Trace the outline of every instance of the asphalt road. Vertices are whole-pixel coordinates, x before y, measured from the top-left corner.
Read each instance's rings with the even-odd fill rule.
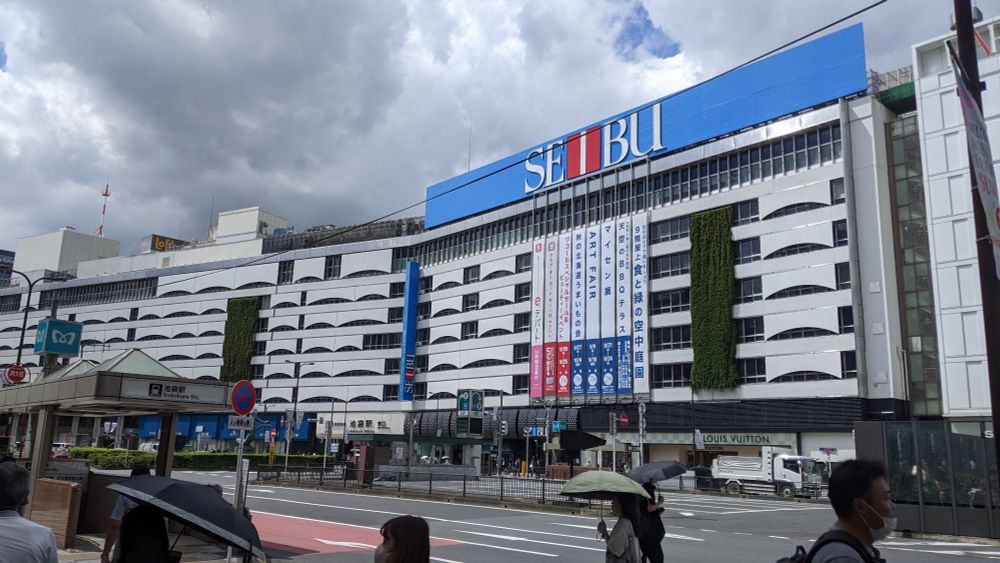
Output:
[[[604,544],[595,535],[596,518],[563,515],[526,509],[519,510],[428,500],[397,499],[344,492],[306,490],[252,485],[247,501],[266,546],[279,560],[308,561],[370,562],[374,545],[380,542],[378,530],[382,523],[400,514],[416,514],[428,520],[433,540],[432,560],[447,563],[467,562],[482,563],[525,563],[539,561],[603,561]],[[806,546],[834,522],[833,512],[827,506],[778,500],[715,497],[668,492],[664,522],[667,532],[663,547],[669,562],[771,562],[793,553],[796,545]],[[904,561],[918,563],[968,559],[1000,559],[1000,548],[956,542],[937,542],[892,538],[878,545],[888,562]],[[219,483],[232,495],[234,472],[174,472],[173,477],[206,483]]]

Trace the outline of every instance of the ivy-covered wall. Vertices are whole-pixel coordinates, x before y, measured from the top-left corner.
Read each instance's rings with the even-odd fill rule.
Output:
[[[739,379],[735,358],[736,344],[736,333],[732,315],[734,286],[735,282],[731,230],[731,208],[727,206],[692,216],[690,228],[691,332],[694,360],[691,373],[693,390],[727,390],[737,386]]]
[[[254,337],[257,325],[259,305],[259,297],[230,299],[227,305],[227,316],[222,355],[224,361],[220,373],[220,381],[235,382],[244,379],[250,379],[250,371],[251,361],[254,351]]]

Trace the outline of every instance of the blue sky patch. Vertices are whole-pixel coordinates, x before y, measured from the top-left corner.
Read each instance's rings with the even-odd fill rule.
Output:
[[[662,29],[654,25],[650,19],[648,13],[642,4],[636,4],[630,13],[625,16],[623,27],[615,42],[616,52],[626,60],[636,60],[636,49],[643,47],[652,55],[658,58],[669,58],[679,53],[680,45],[669,38]]]
[[[7,56],[6,55],[4,42],[0,40],[0,70],[6,71]]]

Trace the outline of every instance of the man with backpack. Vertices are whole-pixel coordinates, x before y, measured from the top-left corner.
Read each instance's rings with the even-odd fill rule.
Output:
[[[793,557],[782,560],[791,563],[886,563],[874,546],[874,542],[884,540],[894,531],[896,524],[894,505],[891,499],[885,469],[878,461],[852,460],[842,464],[830,477],[828,498],[837,516],[837,520],[833,527],[818,538],[807,555],[800,546]]]

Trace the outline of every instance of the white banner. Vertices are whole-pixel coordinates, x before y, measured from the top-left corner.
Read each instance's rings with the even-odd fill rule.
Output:
[[[602,357],[601,368],[601,389],[602,395],[614,395],[616,391],[616,381],[617,377],[616,366],[615,299],[615,277],[616,272],[615,263],[615,224],[612,220],[601,225],[601,334]]]
[[[585,391],[584,383],[586,378],[586,250],[586,230],[577,230],[573,232],[572,249],[572,274],[571,340],[571,394],[576,395],[582,395]]]
[[[540,240],[533,243],[532,264],[531,329],[530,397],[539,399],[542,395],[543,387],[542,383],[544,367],[543,347],[544,339],[544,250],[544,241]]]
[[[649,298],[647,289],[648,285],[647,270],[647,218],[644,213],[633,218],[631,244],[633,253],[632,258],[632,341],[633,363],[633,393],[649,393],[650,389],[649,377],[648,348],[647,332],[648,328],[648,308]]]
[[[987,125],[973,97],[966,87],[959,71],[958,64],[954,64],[957,90],[964,117],[968,149],[979,195],[984,212],[994,257],[995,274],[1000,278],[1000,202],[989,141]]]
[[[585,317],[587,342],[586,349],[586,382],[585,389],[587,395],[600,395],[600,354],[601,350],[600,309],[600,262],[601,258],[600,239],[600,227],[592,226],[586,230],[586,313]]]
[[[570,305],[571,297],[572,255],[572,236],[568,232],[559,237],[558,264],[558,303],[557,326],[557,371],[556,394],[564,397],[570,395],[570,372],[571,352],[570,348],[571,310]]]
[[[627,217],[617,221],[616,226],[615,244],[616,260],[616,278],[615,307],[617,355],[617,393],[622,394],[631,394],[633,390],[632,379],[632,324],[631,293],[632,282],[631,221]]]
[[[557,346],[558,290],[559,285],[558,272],[558,237],[551,237],[546,239],[545,246],[544,331],[544,365],[543,392],[545,396],[555,395],[556,389]]]

